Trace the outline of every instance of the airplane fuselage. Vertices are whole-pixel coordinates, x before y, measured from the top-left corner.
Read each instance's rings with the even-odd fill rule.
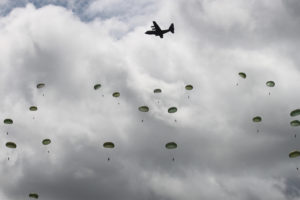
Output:
[[[151,35],[152,34],[158,36],[162,35],[170,31],[171,30],[166,29],[168,30],[161,30],[161,31],[159,34],[158,31],[152,31],[154,30],[150,31],[146,31],[145,34],[147,34]]]

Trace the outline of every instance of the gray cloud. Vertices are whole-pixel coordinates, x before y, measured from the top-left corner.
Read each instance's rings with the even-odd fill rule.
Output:
[[[234,1],[224,2],[203,0],[186,3],[179,1],[146,1],[142,3],[131,1],[127,4],[116,1],[101,1],[85,2],[83,14],[92,16],[93,20],[86,22],[72,12],[77,1],[63,6],[63,1],[49,2],[61,6],[48,5],[40,6],[29,4],[23,8],[16,8],[0,19],[1,65],[0,69],[1,119],[14,118],[14,125],[2,125],[0,160],[1,189],[0,196],[7,199],[18,199],[26,197],[30,192],[38,192],[42,199],[180,199],[298,199],[299,184],[295,178],[297,174],[298,159],[288,159],[288,152],[298,148],[297,128],[289,127],[289,112],[299,106],[299,96],[297,92],[299,81],[297,50],[297,1],[263,1]],[[175,35],[168,34],[162,39],[143,34],[151,25],[152,20],[156,20],[163,27],[168,27],[172,21],[175,25]],[[14,151],[4,147],[7,140],[15,141],[18,146]],[[179,146],[174,150],[166,150],[164,145],[174,140]],[[114,141],[116,149],[103,149],[102,144],[107,141]],[[142,105],[149,105],[150,113],[140,113],[137,108]],[[255,125],[251,119],[259,114],[263,119],[261,123]],[[41,91],[36,89],[37,82],[46,82],[46,87]],[[45,138],[51,138],[52,142],[49,146],[42,146],[41,141]],[[264,84],[269,80],[274,80],[277,85],[270,89]],[[178,112],[173,114],[167,113],[167,109],[172,106],[178,107]],[[30,105],[37,105],[39,110],[35,113],[28,110]],[[240,71],[248,73],[245,80],[237,76]],[[183,88],[187,84],[192,84],[195,90],[187,91]],[[117,100],[111,96],[116,90],[122,94]],[[157,95],[152,92],[156,88],[161,88],[163,92]],[[103,86],[98,90],[92,89],[97,82]],[[102,14],[113,17],[101,18]],[[121,6],[114,10],[116,4]]]

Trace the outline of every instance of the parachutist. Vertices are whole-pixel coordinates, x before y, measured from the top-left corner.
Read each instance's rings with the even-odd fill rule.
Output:
[[[175,161],[175,158],[173,156],[172,161]]]
[[[107,161],[110,161],[110,158],[108,157]]]

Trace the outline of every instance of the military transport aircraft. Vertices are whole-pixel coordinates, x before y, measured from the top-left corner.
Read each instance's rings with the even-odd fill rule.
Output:
[[[144,32],[146,33],[144,34],[154,34],[156,36],[160,36],[160,38],[163,38],[163,34],[164,34],[170,31],[170,32],[174,33],[174,24],[172,23],[169,28],[170,29],[162,30],[161,30],[157,23],[154,20],[153,22],[153,26],[151,26],[152,30]]]

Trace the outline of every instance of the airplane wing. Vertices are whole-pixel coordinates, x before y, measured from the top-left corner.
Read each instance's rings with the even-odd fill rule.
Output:
[[[161,30],[157,23],[154,21],[153,20],[153,24],[154,26],[156,31],[161,32]]]

